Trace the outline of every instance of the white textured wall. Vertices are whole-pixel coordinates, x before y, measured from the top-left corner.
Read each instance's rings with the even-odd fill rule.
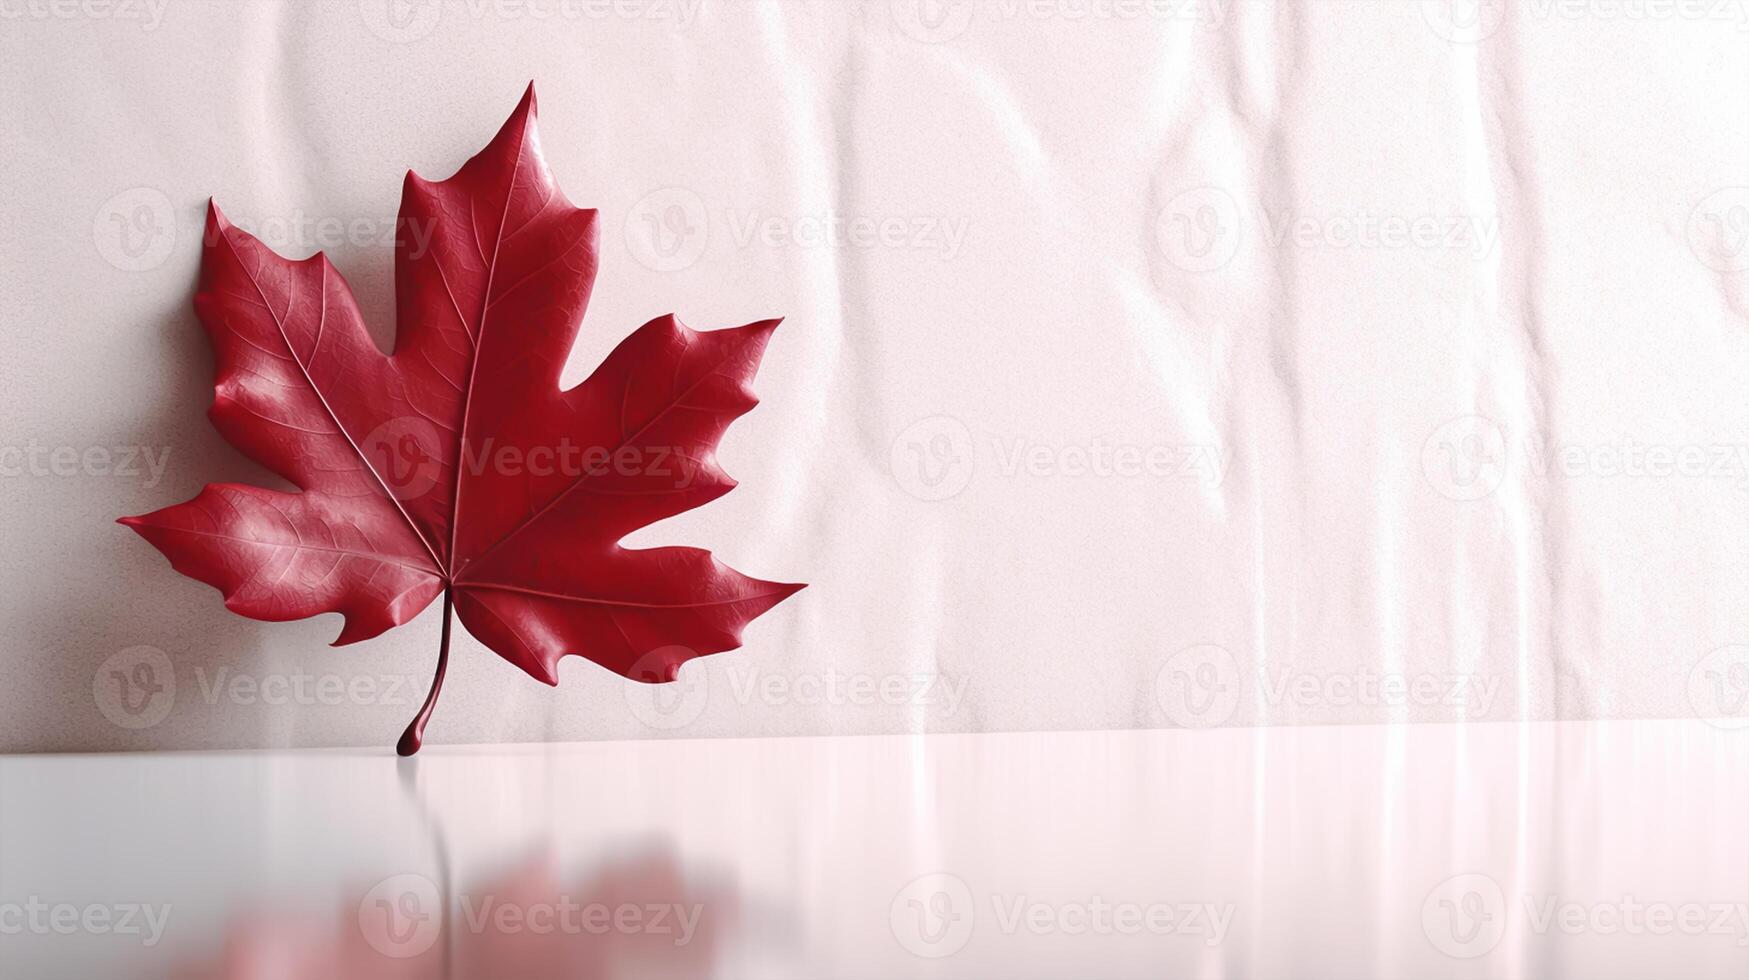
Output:
[[[751,627],[745,649],[692,664],[671,703],[574,659],[551,691],[463,636],[430,736],[455,741],[1743,713],[1749,678],[1749,14],[1744,3],[1175,2],[1064,0],[256,2],[0,0],[0,514],[4,524],[0,750],[390,744],[422,698],[437,644],[436,613],[356,648],[330,650],[338,619],[272,625],[241,620],[112,519],[182,500],[212,479],[268,480],[207,426],[211,360],[190,306],[205,198],[294,256],[326,247],[388,343],[392,223],[404,170],[444,176],[489,137],[534,77],[546,155],[572,200],[603,211],[602,276],[570,370],[579,378],[629,329],[669,310],[700,328],[786,315],[757,384],[764,404],[732,429],[722,454],[739,490],[631,540],[706,545],[749,574],[813,584]],[[138,715],[121,708],[112,672],[144,666],[163,687]]]

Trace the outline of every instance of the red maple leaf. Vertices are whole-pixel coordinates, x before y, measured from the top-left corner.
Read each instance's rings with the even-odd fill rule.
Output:
[[[735,486],[713,457],[727,424],[756,405],[750,384],[776,320],[699,333],[666,315],[629,335],[583,383],[565,391],[558,383],[596,277],[598,212],[569,204],[539,154],[533,84],[494,140],[447,181],[429,182],[409,172],[404,185],[396,259],[397,335],[394,353],[385,356],[369,336],[347,283],[321,253],[298,262],[283,258],[209,207],[196,309],[217,351],[217,372],[210,418],[227,441],[301,490],[285,493],[241,484],[212,484],[186,503],[122,520],[166,555],[178,571],[221,589],[228,609],[259,620],[284,621],[337,611],[346,619],[336,646],[367,639],[410,620],[440,594],[444,599],[443,636],[432,692],[398,746],[403,755],[416,751],[446,667],[451,606],[472,635],[538,680],[555,685],[557,660],[575,653],[637,681],[666,682],[691,657],[737,648],[745,624],[803,586],[750,579],[695,548],[625,549],[617,542],[629,532],[712,501]]]

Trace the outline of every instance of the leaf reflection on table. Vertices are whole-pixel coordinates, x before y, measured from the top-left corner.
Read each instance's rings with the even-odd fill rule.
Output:
[[[577,978],[581,980],[697,978],[714,976],[718,952],[740,909],[734,890],[720,883],[695,880],[671,851],[659,848],[612,860],[566,884],[556,862],[543,856],[531,859],[501,876],[444,898],[441,917],[433,917],[410,891],[385,899],[380,888],[358,893],[327,923],[266,912],[247,914],[231,924],[217,953],[174,972],[174,980],[483,980],[487,978]]]

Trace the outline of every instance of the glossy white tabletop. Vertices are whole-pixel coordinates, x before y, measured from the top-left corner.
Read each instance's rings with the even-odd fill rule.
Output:
[[[1749,975],[1749,732],[1678,721],[637,742],[431,750],[405,762],[382,750],[0,758],[0,975],[11,978],[783,977],[812,979],[917,977],[1740,978]]]

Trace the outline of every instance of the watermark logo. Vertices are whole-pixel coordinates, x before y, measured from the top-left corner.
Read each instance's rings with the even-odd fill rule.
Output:
[[[1591,934],[1600,935],[1718,937],[1731,940],[1736,947],[1749,947],[1749,903],[1645,900],[1628,893],[1601,901],[1573,901],[1554,894],[1526,894],[1521,897],[1523,915],[1530,931],[1539,936],[1554,933],[1571,936]]]
[[[1430,890],[1421,909],[1424,936],[1439,951],[1458,960],[1484,957],[1499,947],[1509,929],[1516,927],[1516,934],[1540,936],[1558,935],[1719,937],[1739,947],[1749,947],[1749,903],[1650,900],[1631,894],[1616,893],[1603,900],[1574,898],[1552,893],[1522,893],[1510,900],[1495,877],[1480,873],[1462,873],[1446,879]]]
[[[754,209],[728,212],[726,216],[730,238],[738,247],[747,248],[756,242],[767,248],[902,250],[937,253],[947,262],[956,258],[966,242],[970,223],[965,217],[847,214],[834,211],[790,216],[766,214]]]
[[[367,943],[381,955],[396,959],[414,958],[433,948],[446,926],[473,935],[496,934],[506,936],[604,936],[615,934],[667,937],[676,948],[692,942],[704,913],[704,904],[587,901],[567,893],[532,901],[525,892],[507,896],[489,893],[460,895],[453,907],[460,914],[446,919],[444,900],[434,882],[423,874],[407,873],[384,878],[362,898],[357,909],[358,926]]]
[[[951,717],[964,702],[970,679],[967,675],[928,672],[875,674],[840,670],[831,666],[795,674],[765,671],[756,666],[733,663],[723,666],[725,684],[714,684],[704,665],[682,670],[674,682],[650,684],[639,681],[664,676],[656,670],[672,660],[659,649],[634,666],[624,693],[635,717],[656,730],[673,731],[694,723],[710,700],[727,696],[735,706],[759,705],[764,708],[817,707],[854,710],[906,707],[923,709],[942,717]],[[692,651],[673,646],[674,655],[690,657]]]
[[[974,21],[974,14],[1001,22],[1024,21],[1067,23],[1140,21],[1183,22],[1210,28],[1221,27],[1230,6],[1229,0],[890,0],[893,19],[901,34],[926,44],[942,44],[963,35]]]
[[[98,254],[114,268],[127,272],[141,272],[157,268],[173,253],[177,238],[175,214],[171,200],[163,191],[152,187],[135,187],[113,195],[99,208],[93,220],[93,241]]]
[[[0,478],[64,478],[83,477],[141,479],[144,487],[151,488],[159,483],[167,466],[172,448],[137,445],[93,446],[45,445],[33,441],[20,445],[0,445]]]
[[[745,705],[755,703],[770,707],[783,706],[824,707],[860,709],[904,706],[935,709],[944,717],[953,715],[962,703],[970,680],[969,676],[930,672],[875,674],[841,671],[828,665],[823,671],[791,675],[763,672],[758,669],[732,666],[727,670],[730,693],[736,704]]]
[[[379,38],[392,43],[410,43],[429,36],[441,20],[443,0],[359,0],[359,13],[366,27]]]
[[[486,20],[505,21],[576,22],[616,19],[669,25],[677,30],[686,30],[696,18],[704,0],[450,0],[448,5],[452,11],[478,24]],[[359,0],[360,15],[369,30],[384,40],[393,43],[410,43],[428,36],[443,18],[445,0]]]
[[[1688,698],[1698,717],[1713,725],[1728,730],[1749,729],[1749,644],[1734,644],[1719,647],[1706,656],[1691,670],[1688,680]]]
[[[1423,0],[1420,6],[1423,19],[1438,37],[1455,44],[1474,44],[1485,40],[1497,31],[1506,17],[1506,0]]]
[[[387,489],[399,501],[412,501],[422,497],[438,485],[443,469],[441,453],[444,444],[435,426],[420,417],[396,417],[374,428],[359,444],[360,452]]]
[[[655,493],[684,490],[695,485],[713,464],[712,458],[684,445],[587,445],[562,437],[555,441],[519,444],[488,437],[473,441],[461,449],[459,469],[470,476],[489,474],[514,479],[547,480],[558,476],[572,482],[587,478],[623,479],[639,482],[641,492]],[[423,416],[391,418],[360,441],[360,451],[392,495],[401,500],[417,499],[445,480],[444,474],[451,466],[439,457],[444,444],[436,426]],[[0,448],[0,466],[5,462],[5,450]]]
[[[1551,441],[1538,434],[1512,438],[1495,422],[1483,416],[1460,416],[1436,428],[1421,445],[1423,476],[1436,491],[1454,501],[1479,501],[1499,488],[1509,469],[1534,480],[1563,479],[1703,480],[1723,482],[1738,490],[1749,490],[1749,445],[1724,443],[1678,443],[1642,442],[1630,436],[1588,443]]]
[[[167,655],[160,649],[145,644],[122,649],[104,661],[93,675],[92,684],[93,699],[102,715],[119,729],[142,730],[156,726],[168,716],[176,700],[176,683],[174,669]]]
[[[26,19],[40,21],[102,20],[139,23],[144,32],[154,31],[160,24],[170,0],[0,0],[0,21]]]
[[[1155,680],[1156,700],[1168,719],[1177,727],[1199,729],[1221,726],[1232,718],[1240,702],[1243,684],[1238,665],[1232,654],[1222,647],[1212,644],[1200,644],[1181,650],[1168,659],[1157,672]]]
[[[954,261],[968,240],[969,220],[963,217],[890,213],[848,213],[829,208],[809,213],[777,214],[754,208],[711,210],[697,193],[684,187],[665,187],[645,195],[628,211],[624,228],[628,248],[640,263],[658,272],[677,272],[698,262],[712,238],[712,224],[717,221],[735,248],[859,250],[906,250],[937,255],[945,261]]]
[[[1003,479],[1152,479],[1193,481],[1212,490],[1223,482],[1228,462],[1220,447],[1207,444],[1135,443],[1111,442],[1098,436],[1082,441],[1036,442],[1025,436],[989,436],[986,470],[976,461],[981,452],[964,422],[950,416],[934,416],[915,421],[897,436],[890,450],[889,466],[894,479],[905,492],[924,501],[946,500],[962,492],[981,468],[987,475]]]
[[[709,239],[708,213],[703,199],[696,192],[680,187],[665,187],[644,195],[627,213],[624,230],[628,247],[638,262],[657,272],[676,272],[692,266],[703,255]]]
[[[1742,0],[1524,0],[1522,5],[1536,21],[1563,20],[1623,21],[1646,23],[1684,21],[1715,21],[1735,24],[1738,31],[1749,30],[1749,4]]]
[[[673,946],[680,947],[691,942],[704,912],[703,904],[582,902],[568,895],[561,895],[551,901],[509,901],[487,893],[481,896],[461,895],[461,926],[471,934],[496,933],[509,936],[530,935],[603,936],[615,933],[670,937]]]
[[[1217,946],[1223,941],[1236,909],[1232,904],[1109,901],[1096,896],[1089,900],[1053,903],[1034,900],[1025,895],[991,896],[995,926],[1004,936],[1025,932],[1037,935],[1091,936],[1137,935],[1148,934],[1200,937],[1208,947]]]
[[[1749,271],[1749,185],[1722,189],[1711,194],[1694,207],[1689,217],[1686,228],[1687,242],[1694,255],[1709,268],[1726,273]]]
[[[1219,187],[1201,187],[1180,192],[1157,214],[1154,231],[1157,245],[1172,264],[1186,271],[1200,273],[1219,269],[1234,258],[1242,242],[1242,212],[1232,195]]]
[[[933,959],[950,956],[962,949],[971,940],[976,920],[976,910],[970,887],[957,876],[943,872],[919,876],[899,890],[890,904],[889,922],[893,935],[902,947],[916,956]]]
[[[357,911],[357,920],[361,933],[372,949],[385,956],[400,959],[417,956],[429,950],[436,943],[442,928],[442,901],[436,884],[424,875],[408,873],[385,878],[370,889],[360,901]]]
[[[1005,440],[992,440],[997,472],[1004,477],[1064,478],[1140,478],[1191,479],[1212,490],[1224,481],[1227,460],[1219,447],[1205,444],[1115,444],[1096,438],[1084,444],[1069,443],[1056,445],[1030,443],[1024,436]]]
[[[1217,29],[1224,21],[1231,0],[994,0],[994,9],[1005,19],[1055,20],[1068,22],[1095,21],[1138,21],[1144,19],[1185,22]]]
[[[702,664],[689,668],[683,666],[698,655],[694,650],[680,646],[667,646],[648,652],[635,663],[622,683],[622,691],[632,715],[648,727],[661,731],[671,731],[685,727],[696,721],[709,701],[708,676]],[[673,681],[661,681],[669,664],[682,664]]]
[[[1311,215],[1260,209],[1263,236],[1276,249],[1290,246],[1308,250],[1414,250],[1430,254],[1479,259],[1491,254],[1500,236],[1499,216],[1453,213],[1395,214],[1360,208]]]
[[[1474,415],[1455,418],[1438,427],[1424,442],[1421,454],[1423,473],[1430,485],[1442,495],[1456,501],[1473,501],[1488,496],[1499,486],[1505,475],[1507,453],[1504,432],[1489,418]]]
[[[1455,958],[1468,959],[1486,955],[1498,946],[1506,931],[1507,901],[1499,883],[1490,876],[1478,873],[1455,875],[1437,884],[1425,898],[1421,916],[1423,932],[1431,944],[1442,953]]]
[[[408,258],[419,259],[428,253],[437,228],[436,219],[385,215],[318,215],[294,208],[290,213],[259,215],[238,212],[226,214],[232,226],[251,235],[279,254],[290,254],[305,250],[326,251],[344,247],[404,247]],[[219,243],[223,235],[215,229],[203,236],[207,245]]]
[[[1284,708],[1443,709],[1463,719],[1487,717],[1499,701],[1501,678],[1487,674],[1454,671],[1390,672],[1364,666],[1324,671],[1307,670],[1292,664],[1252,674],[1246,671],[1231,653],[1217,644],[1199,644],[1179,651],[1162,664],[1155,677],[1155,698],[1166,718],[1177,727],[1197,729],[1220,726],[1232,720],[1240,703],[1253,693],[1259,711]]]
[[[209,706],[215,706],[221,701],[244,707],[269,706],[335,707],[344,705],[402,707],[417,704],[422,696],[419,686],[420,678],[409,675],[379,674],[344,675],[335,673],[314,673],[303,670],[262,674],[234,672],[228,666],[209,673],[204,667],[196,666],[194,672],[200,699]]]
[[[1445,708],[1460,712],[1464,718],[1486,718],[1497,703],[1502,678],[1484,673],[1444,672],[1423,672],[1412,674],[1376,671],[1367,667],[1323,673],[1306,672],[1290,664],[1274,673],[1265,668],[1261,680],[1263,702],[1268,706],[1332,707]]]
[[[1224,267],[1232,261],[1246,241],[1254,240],[1269,248],[1314,251],[1413,251],[1434,258],[1437,264],[1482,260],[1494,250],[1500,237],[1499,216],[1434,210],[1400,213],[1362,207],[1350,207],[1311,212],[1267,208],[1250,201],[1242,202],[1227,190],[1213,186],[1190,189],[1177,195],[1157,214],[1154,229],[1156,246],[1174,266],[1192,273],[1205,273]]]
[[[80,904],[47,901],[33,894],[23,902],[0,902],[0,936],[27,934],[40,936],[59,935],[115,936],[136,938],[142,947],[151,948],[159,944],[168,926],[172,910],[169,904],[123,903],[109,904]]]
[[[949,416],[933,416],[913,422],[895,438],[890,451],[890,468],[896,482],[907,494],[925,501],[941,501],[956,496],[969,484],[975,469],[972,435],[963,422]]]
[[[950,41],[964,33],[973,19],[974,11],[971,0],[891,0],[890,7],[895,24],[902,33],[913,40],[929,44],[940,44]]]
[[[1682,21],[1714,21],[1731,24],[1738,32],[1749,31],[1749,5],[1742,0],[1523,0],[1510,4],[1505,0],[1425,0],[1421,5],[1423,18],[1436,35],[1455,44],[1476,44],[1494,35],[1503,24],[1511,7],[1521,14],[1529,24],[1568,21],[1663,23]]]
[[[1069,937],[1154,936],[1195,937],[1211,948],[1223,942],[1236,911],[1233,903],[1114,901],[1098,895],[1064,901],[1042,900],[1026,893],[987,894],[991,917],[986,921],[1005,937],[1020,934]],[[957,954],[970,941],[978,920],[975,895],[964,879],[939,871],[916,878],[897,892],[889,908],[889,924],[900,945],[918,957],[937,959]]]

